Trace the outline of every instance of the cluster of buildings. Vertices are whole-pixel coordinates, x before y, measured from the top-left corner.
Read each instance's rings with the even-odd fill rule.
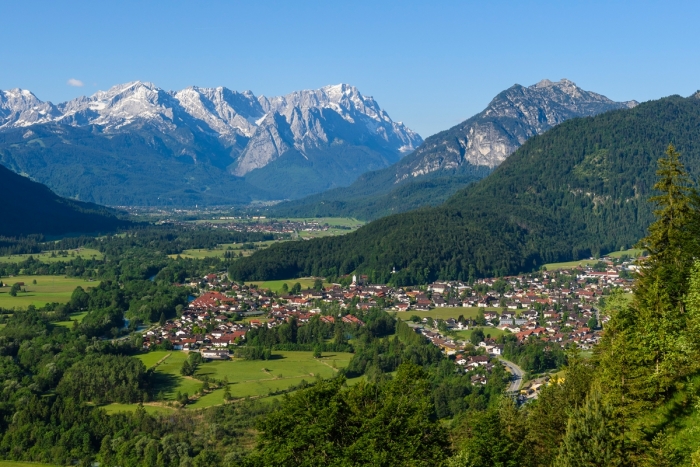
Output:
[[[348,287],[336,284],[317,289],[302,290],[293,295],[282,295],[250,285],[241,285],[227,281],[225,273],[211,274],[188,285],[198,288],[199,293],[179,317],[147,330],[144,335],[144,347],[163,344],[166,340],[176,349],[224,353],[232,346],[244,342],[248,329],[265,326],[271,328],[287,322],[293,316],[301,327],[318,313],[326,322],[342,321],[359,325],[365,324],[350,311],[381,307],[405,316],[416,330],[449,355],[455,356],[455,363],[468,371],[479,370],[472,375],[475,384],[485,384],[486,380],[483,369],[490,370],[494,364],[492,358],[502,355],[503,347],[490,339],[469,343],[469,330],[482,329],[485,335],[511,334],[520,342],[537,339],[553,346],[566,347],[573,344],[584,350],[592,348],[601,338],[601,326],[607,319],[599,313],[600,302],[616,287],[630,293],[632,285],[631,273],[636,267],[633,262],[604,258],[597,264],[502,278],[481,279],[471,283],[455,281],[434,283],[426,286],[401,288],[382,285],[366,285],[366,277],[354,278]],[[341,316],[332,316],[322,313],[323,304],[336,304]],[[441,319],[430,317],[430,310],[440,310]],[[453,316],[449,316],[449,308],[455,308]]]

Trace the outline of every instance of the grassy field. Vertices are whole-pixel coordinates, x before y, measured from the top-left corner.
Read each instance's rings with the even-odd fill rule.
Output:
[[[4,277],[0,278],[3,283],[11,285],[18,282],[24,282],[25,286],[23,287],[27,292],[19,292],[15,298],[9,295],[10,287],[4,287],[0,288],[0,308],[12,308],[25,309],[30,305],[34,305],[40,307],[48,303],[56,302],[61,303],[67,303],[76,287],[81,285],[83,288],[92,287],[97,287],[100,281],[89,281],[79,278],[69,278],[62,276],[44,276],[40,275],[30,276],[22,275],[24,276]],[[35,279],[37,284],[32,284]]]
[[[426,311],[420,311],[410,310],[406,312],[396,312],[395,316],[405,321],[409,321],[411,317],[415,315],[422,318],[429,317],[435,319],[441,319],[445,320],[451,318],[457,319],[461,314],[466,318],[475,318],[480,310],[485,311],[496,311],[500,313],[501,309],[499,308],[458,307],[446,307],[444,308],[437,308]]]
[[[469,339],[472,331],[476,329],[481,329],[486,337],[497,338],[509,332],[505,331],[489,326],[483,327],[477,327],[472,329],[459,331],[454,331],[454,333],[458,338],[463,339]]]
[[[301,286],[303,291],[314,286],[315,279],[311,278],[298,278],[296,279],[281,280],[267,281],[257,281],[249,282],[248,284],[256,285],[260,288],[264,289],[268,289],[276,293],[281,293],[284,282],[285,282],[290,290],[297,281]],[[324,281],[324,287],[330,284]]]
[[[147,368],[151,368],[164,358],[172,353],[171,351],[154,351],[144,354],[138,355],[138,357],[144,364]]]
[[[81,312],[79,313],[74,313],[70,315],[71,320],[65,321],[55,322],[56,325],[66,327],[72,328],[74,322],[82,323],[83,318],[89,313],[85,312]]]
[[[243,243],[231,243],[229,244],[221,244],[212,249],[188,249],[179,254],[175,254],[167,255],[171,258],[175,259],[179,256],[183,258],[197,259],[201,259],[209,257],[223,257],[226,251],[234,251],[236,254],[241,253],[245,256],[249,256],[258,250],[241,249]],[[259,249],[264,249],[277,242],[274,239],[269,241],[253,242]]]
[[[304,380],[312,383],[318,375],[327,379],[336,373],[334,366],[338,369],[347,366],[353,355],[348,353],[326,353],[319,359],[314,359],[312,352],[273,352],[278,358],[266,361],[259,360],[249,361],[242,360],[226,361],[215,361],[202,365],[197,373],[198,376],[208,375],[213,378],[220,379],[227,377],[230,383],[229,387],[232,397],[239,398],[265,396],[271,392],[285,389],[291,386],[300,384]],[[223,403],[223,388],[214,391],[202,397],[191,406],[194,408],[202,408]]]
[[[104,410],[109,414],[112,414],[124,412],[135,412],[139,406],[136,404],[127,404],[113,403],[100,407]],[[150,405],[146,404],[144,407],[145,411],[150,414],[161,414],[166,415],[171,413],[175,410],[174,408],[158,405]]]
[[[347,366],[353,355],[348,353],[326,353],[319,359],[314,359],[312,352],[280,352],[273,352],[276,358],[267,361],[259,360],[248,361],[244,360],[214,361],[201,365],[197,373],[198,378],[207,375],[216,380],[228,379],[230,384],[229,389],[234,398],[266,396],[271,392],[281,390],[300,383],[303,379],[310,383],[318,376],[326,378],[334,376],[337,369]],[[156,390],[163,392],[166,400],[174,400],[178,392],[187,393],[191,396],[200,390],[203,384],[197,379],[180,376],[180,369],[187,356],[186,352],[176,351],[156,351],[137,356],[149,368],[163,360],[156,368],[154,375],[156,382]],[[224,403],[222,387],[205,395],[188,407],[203,408]],[[108,410],[116,411],[125,409],[120,407]]]
[[[24,261],[31,256],[32,257],[45,263],[49,263],[63,261],[69,261],[78,257],[85,259],[91,259],[93,256],[100,261],[103,257],[102,253],[95,249],[79,248],[80,249],[68,250],[64,250],[69,254],[66,256],[60,256],[57,251],[47,251],[36,254],[24,254],[18,255],[0,256],[0,263],[16,263]]]
[[[180,375],[180,370],[184,361],[188,358],[188,354],[181,351],[175,351],[171,352],[152,352],[136,356],[149,368],[169,354],[169,355],[157,368],[154,374],[155,386],[157,392],[162,391],[166,400],[174,400],[178,392],[187,393],[191,396],[201,389],[203,383],[193,378]]]
[[[583,266],[596,264],[601,259],[589,259],[585,260],[581,260],[566,262],[544,264],[544,267],[548,270],[568,269]],[[619,258],[625,255],[632,257],[639,257],[644,251],[640,249],[629,249],[627,250],[613,252],[607,255],[614,258]]]

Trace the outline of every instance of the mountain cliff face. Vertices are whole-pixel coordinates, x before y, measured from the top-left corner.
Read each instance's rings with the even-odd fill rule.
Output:
[[[176,92],[163,90],[150,83],[139,81],[115,86],[111,89],[56,105],[41,101],[29,91],[17,89],[0,92],[0,130],[11,131],[38,124],[84,128],[111,138],[115,135],[136,135],[175,163],[212,166],[227,173],[213,176],[250,177],[251,192],[262,189],[268,193],[266,200],[295,197],[350,183],[362,173],[388,166],[413,150],[423,142],[420,136],[388,116],[371,97],[362,95],[355,87],[344,84],[297,92],[281,97],[256,97],[250,90],[241,93],[221,87],[209,88],[190,87]],[[292,170],[304,182],[303,186],[283,182],[286,171]],[[8,147],[4,158],[10,167],[23,164],[14,159]]]
[[[529,138],[542,133],[568,119],[595,115],[606,111],[634,107],[638,102],[615,102],[599,94],[583,90],[567,79],[555,83],[545,79],[534,85],[526,87],[517,84],[497,95],[483,111],[452,128],[427,138],[417,150],[390,167],[363,174],[349,187],[337,189],[280,205],[272,210],[279,215],[321,216],[344,215],[370,219],[426,205],[435,205],[445,200],[459,188],[483,177],[500,164]],[[410,192],[412,202],[406,201],[405,192]]]
[[[541,133],[570,118],[591,116],[611,110],[635,107],[637,101],[615,102],[599,94],[583,90],[567,79],[555,83],[545,79],[534,85],[526,87],[517,84],[497,95],[483,111],[452,128],[431,137],[407,159],[396,165],[396,182],[411,177],[417,177],[439,170],[452,170],[464,164],[493,168],[499,165],[529,138]]]

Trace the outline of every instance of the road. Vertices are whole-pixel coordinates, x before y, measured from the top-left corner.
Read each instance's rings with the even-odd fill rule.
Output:
[[[522,383],[522,379],[525,372],[518,366],[516,364],[501,357],[497,357],[505,366],[509,368],[513,376],[512,375],[511,383],[508,389],[508,393],[514,393],[518,392]]]

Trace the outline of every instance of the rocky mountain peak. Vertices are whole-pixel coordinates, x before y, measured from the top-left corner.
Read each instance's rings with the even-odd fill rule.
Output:
[[[635,107],[637,101],[615,102],[602,95],[582,89],[567,78],[554,82],[545,78],[536,84],[526,87],[517,84],[498,94],[483,111],[451,129],[428,138],[420,148],[397,165],[396,183],[411,177],[417,177],[439,170],[454,170],[465,164],[495,168],[530,137],[541,133],[570,118],[589,116],[614,109]]]
[[[296,91],[283,96],[258,98],[251,91],[237,92],[221,86],[209,88],[193,86],[177,91],[166,91],[149,82],[132,81],[54,106],[20,90],[6,91],[0,94],[0,129],[54,121],[65,125],[78,126],[97,125],[106,133],[116,133],[134,130],[156,131],[189,146],[200,135],[205,139],[218,139],[232,160],[228,163],[221,158],[216,164],[228,166],[231,172],[241,176],[270,163],[292,150],[306,158],[310,151],[318,154],[328,150],[333,145],[369,145],[385,157],[382,167],[388,165],[419,146],[422,141],[421,137],[400,123],[394,122],[372,97],[365,96],[354,86],[347,84],[330,85],[319,89]],[[192,150],[177,151],[190,156]]]

